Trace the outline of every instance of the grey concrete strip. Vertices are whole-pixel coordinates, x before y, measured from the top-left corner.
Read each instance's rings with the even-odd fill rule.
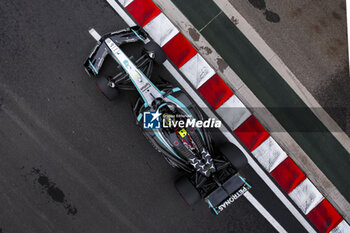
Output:
[[[304,172],[312,182],[342,215],[347,221],[350,221],[350,204],[341,194],[338,190],[321,171],[287,132],[283,128],[279,123],[257,98],[238,76],[225,62],[219,54],[215,50],[178,9],[170,0],[154,0],[154,1],[162,11],[178,28],[184,35],[197,49],[206,60],[217,72],[220,76],[235,92],[235,93],[239,98],[249,109],[253,109],[253,113],[255,116],[266,128],[281,129],[279,132],[273,132],[270,134]]]
[[[260,36],[255,30],[234,7],[233,5],[226,0],[213,0],[219,7],[227,16],[231,21],[235,23],[238,28],[257,49],[269,62],[274,68],[303,101],[313,112],[326,127],[348,152],[350,153],[350,138],[329,115],[322,107],[317,101],[280,58],[269,46]]]
[[[350,135],[350,119],[349,110],[350,94],[348,91],[350,87],[350,82],[348,70],[347,38],[346,37],[346,17],[345,0],[327,1],[318,2],[314,1],[292,0],[281,1],[275,0],[248,1],[244,0],[227,0],[245,19],[272,49],[294,73],[298,79],[315,98],[318,102],[348,135]],[[280,21],[274,23],[266,19],[266,10],[272,11],[278,14]],[[262,3],[258,7],[257,2]]]

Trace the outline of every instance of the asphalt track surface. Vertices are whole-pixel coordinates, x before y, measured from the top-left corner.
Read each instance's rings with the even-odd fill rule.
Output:
[[[82,65],[95,43],[88,33],[90,26],[103,33],[126,27],[126,25],[104,1],[46,1],[41,0],[33,2],[13,1],[0,1],[0,21],[2,25],[0,32],[0,204],[0,232],[66,232],[274,232],[274,228],[269,224],[245,198],[241,198],[219,216],[212,215],[204,201],[193,208],[185,205],[175,190],[173,182],[179,173],[168,165],[146,140],[135,125],[135,120],[132,116],[130,104],[137,97],[136,93],[123,93],[117,101],[109,102],[95,89],[95,81],[87,76]],[[273,195],[249,167],[245,172],[250,178],[256,191],[252,191],[259,201],[268,203],[273,215],[291,229],[302,232],[301,226],[283,208],[279,202],[271,202]],[[155,78],[161,76],[167,79],[172,79],[163,67],[157,67],[154,73]],[[108,68],[114,61],[106,60]],[[112,73],[112,69],[106,69],[105,73]]]

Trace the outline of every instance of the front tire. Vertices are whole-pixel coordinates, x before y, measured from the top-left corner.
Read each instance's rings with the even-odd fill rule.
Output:
[[[98,89],[107,99],[112,100],[116,99],[119,93],[118,89],[117,88],[113,88],[109,86],[109,79],[106,77],[101,77],[97,79],[96,84],[96,85]]]
[[[151,42],[148,43],[144,45],[144,50],[156,63],[161,64],[166,60],[166,55],[165,53],[160,46],[156,43],[151,41]]]
[[[191,206],[195,204],[201,200],[201,197],[198,191],[195,187],[186,176],[182,176],[182,177],[178,179],[175,183],[175,186],[177,190],[182,198],[187,204]]]
[[[248,163],[248,161],[245,155],[244,154],[238,147],[231,143],[225,143],[219,147],[219,149],[223,156],[225,156],[235,169],[236,170],[238,171],[245,167]]]

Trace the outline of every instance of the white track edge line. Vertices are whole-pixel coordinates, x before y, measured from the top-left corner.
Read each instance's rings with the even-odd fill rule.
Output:
[[[260,213],[278,232],[283,233],[287,233],[287,232],[271,215],[256,199],[249,191],[247,192],[245,192],[244,195],[246,198]]]
[[[185,36],[198,50],[207,61],[214,67],[216,67],[217,72],[230,87],[236,90],[236,94],[241,93],[240,99],[245,100],[248,105],[257,107],[258,106],[263,107],[262,103],[255,96],[235,73],[232,69],[228,68],[223,72],[219,71],[216,65],[216,60],[221,57],[214,51],[212,55],[207,55],[206,52],[201,49],[201,46],[213,49],[213,47],[200,35],[199,41],[195,41],[187,31],[193,26],[188,20],[170,0],[153,0],[163,11],[168,17],[175,19],[180,18],[175,23],[172,19],[173,24],[176,25]],[[291,147],[297,151],[294,153],[288,153],[291,157],[303,171],[307,173],[308,178],[312,178],[312,180],[319,190],[324,192],[327,198],[342,216],[350,223],[349,217],[347,213],[350,213],[350,204],[340,193],[324,174],[319,169],[289,134],[282,134],[280,139],[278,140],[278,144],[286,149],[290,152]],[[273,116],[268,112],[261,113],[255,113],[268,123],[277,126],[282,129],[280,124],[274,119],[266,118],[267,114]],[[279,133],[271,135],[276,140],[280,137]],[[331,188],[333,192],[326,192],[327,187]],[[344,133],[333,132],[341,137]],[[306,158],[308,165],[304,165],[303,162]],[[322,182],[320,182],[318,176],[321,177]],[[349,150],[350,148],[350,144],[348,144]]]
[[[219,129],[227,139],[231,142],[238,146],[240,150],[244,153],[248,160],[248,163],[280,200],[296,218],[301,224],[308,232],[316,232],[312,226],[308,223],[304,217],[296,208],[286,197],[276,185],[272,181],[260,167],[246,150],[242,146],[232,134],[229,129],[224,126]],[[199,96],[181,76],[178,72],[172,65],[169,61],[165,61],[163,64],[166,68],[175,78],[186,91],[200,107],[202,107],[204,112],[211,118],[217,118],[213,112],[208,108],[203,100]]]
[[[284,195],[279,189],[270,179],[254,160],[252,159],[250,155],[234,137],[226,127],[221,127],[220,130],[228,140],[238,146],[240,150],[242,150],[248,159],[248,163],[252,166],[254,170],[270,188],[281,201],[304,227],[308,232],[317,233],[314,229],[306,220],[300,213]],[[163,64],[165,68],[169,71],[180,84],[195,101],[200,107],[207,106],[204,102],[199,96],[192,88],[182,77],[179,73],[167,59]],[[130,26],[135,24],[133,21],[117,3],[113,0],[106,0],[115,10],[124,21]],[[209,110],[209,108],[206,108],[206,114],[211,117],[216,117],[214,113]]]
[[[136,26],[136,24],[131,17],[128,16],[126,12],[125,12],[123,8],[121,8],[119,4],[116,1],[112,0],[106,0],[110,5],[124,21],[127,23],[129,27]]]

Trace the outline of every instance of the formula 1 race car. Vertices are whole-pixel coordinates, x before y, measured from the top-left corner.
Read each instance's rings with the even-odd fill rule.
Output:
[[[200,110],[184,91],[168,84],[156,86],[150,79],[154,63],[162,64],[167,58],[161,47],[151,40],[148,35],[142,28],[136,26],[130,28],[110,33],[96,39],[99,41],[84,64],[85,69],[90,76],[97,76],[106,56],[111,55],[121,68],[119,73],[112,77],[97,77],[97,88],[111,101],[118,96],[118,90],[137,90],[140,95],[133,107],[136,123],[150,143],[161,153],[171,166],[181,169],[185,173],[175,183],[176,188],[187,204],[192,205],[203,198],[216,215],[252,187],[237,172],[247,164],[247,160],[243,153],[234,145],[230,142],[214,148],[210,134],[206,128],[199,127],[196,123],[205,120]],[[132,42],[144,42],[142,54],[134,63],[121,49],[121,45]]]

